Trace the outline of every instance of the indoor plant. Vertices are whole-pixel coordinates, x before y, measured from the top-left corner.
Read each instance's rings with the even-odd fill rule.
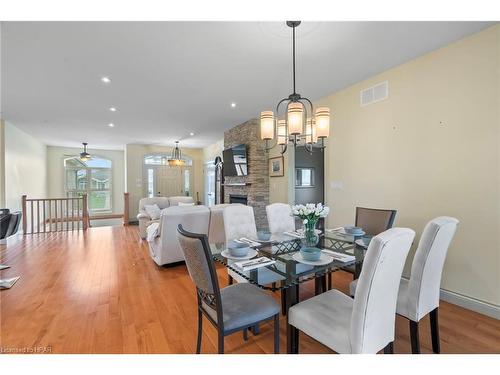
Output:
[[[313,203],[309,203],[305,205],[296,205],[292,206],[292,211],[293,215],[299,217],[303,224],[303,231],[304,237],[302,241],[305,247],[315,247],[319,240],[319,236],[315,232],[316,225],[319,219],[328,215],[329,211],[329,207],[321,205],[322,203],[315,204]]]

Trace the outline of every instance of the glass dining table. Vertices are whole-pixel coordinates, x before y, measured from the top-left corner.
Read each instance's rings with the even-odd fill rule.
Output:
[[[322,249],[326,256],[338,254],[351,256],[348,262],[344,259],[340,260],[334,257],[326,264],[317,265],[307,264],[299,259],[296,254],[301,250],[301,239],[285,233],[271,236],[270,241],[264,242],[251,239],[256,245],[252,247],[256,252],[254,258],[261,257],[267,257],[275,263],[250,270],[244,271],[235,264],[237,260],[228,258],[225,251],[227,248],[225,243],[210,244],[213,260],[223,265],[248,282],[266,290],[283,292],[282,305],[282,314],[287,314],[290,307],[298,302],[300,284],[311,280],[315,281],[315,295],[327,291],[327,276],[336,271],[349,267],[354,267],[359,272],[371,237],[355,237],[338,232],[326,230],[320,237],[318,247]],[[289,336],[286,345],[290,344]],[[335,254],[327,253],[332,250]]]

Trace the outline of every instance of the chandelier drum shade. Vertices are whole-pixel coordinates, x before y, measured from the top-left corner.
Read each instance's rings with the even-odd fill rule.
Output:
[[[180,148],[179,147],[179,141],[177,141],[176,140],[174,150],[173,148],[171,156],[168,160],[168,165],[171,167],[176,167],[185,165],[185,161],[182,157],[182,153]]]
[[[329,138],[330,118],[330,109],[327,107],[318,107],[315,112],[312,102],[307,98],[302,96],[296,92],[295,53],[295,29],[300,25],[301,21],[287,21],[286,25],[292,28],[292,47],[293,93],[279,102],[276,107],[275,113],[269,110],[261,112],[260,121],[261,140],[264,140],[266,144],[265,148],[267,152],[278,144],[281,148],[281,154],[285,153],[287,149],[287,145],[291,143],[295,146],[303,144],[309,152],[313,152],[313,147],[319,147],[322,151],[325,147],[325,139]]]

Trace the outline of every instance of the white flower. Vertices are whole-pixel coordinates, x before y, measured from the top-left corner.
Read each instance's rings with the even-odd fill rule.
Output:
[[[307,218],[306,220],[305,218],[303,221],[303,224],[307,224],[308,222]]]

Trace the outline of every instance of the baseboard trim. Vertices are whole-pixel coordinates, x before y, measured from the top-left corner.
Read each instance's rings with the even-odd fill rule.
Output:
[[[445,301],[459,306],[499,320],[500,320],[500,306],[492,304],[469,297],[461,294],[446,290],[441,289],[440,294],[440,298]]]
[[[440,299],[447,302],[464,308],[470,310],[474,311],[487,316],[500,320],[500,306],[492,304],[458,293],[447,290],[440,288]],[[409,280],[407,277],[403,277],[404,279]]]

